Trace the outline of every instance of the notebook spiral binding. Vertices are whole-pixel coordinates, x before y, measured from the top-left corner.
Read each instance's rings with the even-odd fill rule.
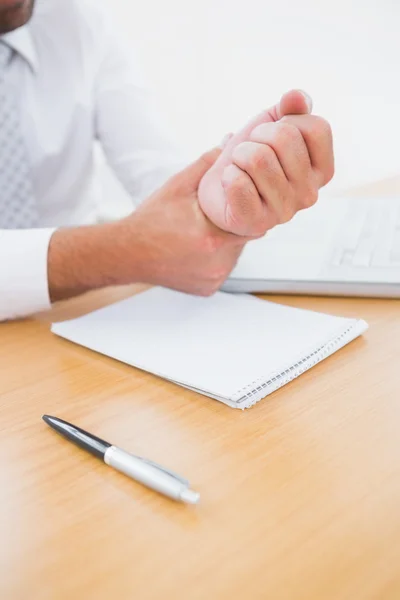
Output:
[[[355,338],[359,332],[359,328],[363,321],[358,321],[340,334],[334,337],[318,349],[299,360],[291,366],[278,373],[266,381],[261,377],[237,391],[233,399],[238,408],[244,409],[251,407],[266,396],[277,390],[302,374],[344,346],[350,341]]]

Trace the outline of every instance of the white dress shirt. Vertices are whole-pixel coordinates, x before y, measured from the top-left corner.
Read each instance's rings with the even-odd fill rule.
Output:
[[[95,141],[99,140],[111,167],[136,204],[182,167],[183,162],[172,147],[155,110],[138,69],[133,52],[110,23],[110,18],[95,0],[37,0],[33,17],[27,25],[2,37],[16,51],[6,74],[8,85],[14,86],[20,106],[21,124],[31,166],[34,189],[40,220],[40,230],[0,230],[0,320],[14,318],[50,308],[47,274],[47,255],[50,238],[56,227],[97,223],[100,217],[99,191],[96,184],[94,154]]]

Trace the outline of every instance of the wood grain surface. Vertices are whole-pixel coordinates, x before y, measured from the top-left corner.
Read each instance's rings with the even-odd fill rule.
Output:
[[[31,320],[0,324],[0,532],[0,596],[1,600],[142,599],[230,600],[235,599],[308,600],[398,600],[400,596],[400,301],[390,300],[276,297],[282,303],[368,320],[371,329],[362,337],[246,412],[233,410],[217,402],[58,338],[50,333],[50,321],[75,316],[138,291],[136,287],[104,290],[55,307],[52,313]],[[40,420],[43,412],[65,418],[130,451],[152,458],[188,477],[202,498],[198,507],[179,505],[129,480],[59,437]]]

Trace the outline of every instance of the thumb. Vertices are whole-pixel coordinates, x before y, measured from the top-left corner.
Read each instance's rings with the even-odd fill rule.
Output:
[[[262,123],[273,122],[279,121],[283,116],[290,115],[310,114],[312,110],[312,99],[307,93],[301,90],[291,90],[283,95],[279,103],[258,115],[246,126],[246,134],[258,125]]]
[[[274,120],[280,120],[283,116],[290,115],[297,115],[308,114],[312,112],[312,100],[309,95],[301,90],[291,90],[282,96],[280,102],[269,111],[275,117]]]
[[[248,140],[250,135],[254,128],[263,123],[274,122],[279,121],[283,116],[293,114],[306,114],[311,113],[312,107],[312,100],[306,93],[300,90],[291,90],[283,95],[279,103],[267,110],[265,110],[247,123],[245,127],[238,132],[229,139],[224,147],[223,156],[218,164],[221,168],[221,173],[224,166],[230,165],[232,151],[235,146],[244,141]]]
[[[214,164],[219,157],[222,151],[221,148],[216,147],[205,153],[199,158],[180,172],[178,175],[180,182],[185,184],[189,188],[194,191],[197,191],[201,180],[205,174]]]

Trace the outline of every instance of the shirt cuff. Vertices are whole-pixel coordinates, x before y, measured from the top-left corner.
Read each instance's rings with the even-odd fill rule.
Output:
[[[0,230],[0,321],[24,317],[36,312],[49,309],[51,305],[48,286],[48,270],[47,266],[49,242],[55,229],[46,229],[16,230]]]

